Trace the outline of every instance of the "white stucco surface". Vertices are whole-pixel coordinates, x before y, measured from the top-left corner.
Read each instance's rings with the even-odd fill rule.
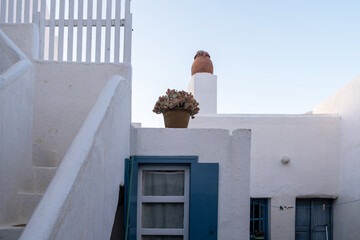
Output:
[[[17,220],[18,210],[16,203],[17,192],[29,190],[32,188],[32,142],[34,82],[33,73],[33,65],[17,47],[10,40],[0,29],[0,52],[1,56],[0,65],[1,72],[0,73],[0,225],[13,223]],[[5,59],[9,61],[2,61]]]
[[[124,159],[129,157],[130,149],[129,143],[130,135],[130,103],[131,93],[129,84],[121,76],[114,76],[107,83],[68,150],[42,200],[36,209],[21,238],[25,240],[52,239],[110,239],[114,218],[118,202],[119,186],[123,182],[124,164]]]
[[[65,62],[35,62],[35,96],[34,119],[34,142],[46,149],[56,152],[57,162],[60,162],[76,134],[82,125],[89,112],[109,78],[116,74],[123,76],[130,86],[131,72],[131,66],[123,64],[69,63]]]
[[[14,44],[20,48],[23,53],[27,56],[29,60],[33,61],[38,59],[39,47],[38,49],[39,44],[38,29],[36,25],[34,24],[29,23],[27,24],[0,24],[0,28],[11,40]]]
[[[352,81],[314,109],[313,113],[335,113],[341,115],[340,162],[339,161],[340,176],[339,180],[340,184],[340,194],[337,203],[343,203],[360,199],[360,157],[360,107],[360,76]],[[359,219],[360,211],[360,200],[354,203],[335,205],[334,208],[334,240],[351,239],[360,239],[360,223]]]
[[[0,38],[0,57],[1,55],[0,62],[0,74],[4,73],[6,71],[13,65],[20,60],[18,57],[18,55],[10,48],[7,45],[4,41],[4,39]]]
[[[0,32],[0,52],[1,56],[0,61],[0,74],[4,75],[6,71],[7,71],[14,65],[18,62],[24,59],[25,56],[23,54],[15,44],[8,37],[1,29]],[[2,81],[1,84],[4,85],[4,81]]]
[[[188,86],[188,91],[192,93],[199,104],[200,110],[199,115],[208,114],[217,114],[217,76],[209,73],[197,73],[192,76]]]
[[[230,135],[228,130],[214,129],[161,129],[133,128],[132,131],[132,151],[131,155],[154,156],[177,156],[194,155],[199,157],[199,162],[219,163],[219,189],[218,222],[218,239],[235,239],[248,240],[249,224],[249,174],[250,146],[251,134],[250,130],[236,130]]]
[[[295,239],[295,200],[299,197],[335,197],[339,194],[338,183],[339,174],[338,151],[340,131],[339,126],[340,117],[336,115],[210,115],[206,116],[196,116],[190,123],[190,128],[220,128],[232,130],[238,128],[251,129],[252,134],[251,143],[250,184],[250,193],[252,197],[271,198],[271,206],[288,206],[292,208],[281,211],[275,207],[270,209],[270,229],[271,239],[285,239],[290,240]],[[282,164],[283,155],[291,159],[288,164]]]

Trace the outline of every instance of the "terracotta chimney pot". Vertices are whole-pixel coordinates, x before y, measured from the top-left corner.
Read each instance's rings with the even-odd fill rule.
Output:
[[[194,61],[192,65],[191,71],[191,75],[193,75],[197,73],[204,72],[213,74],[213,66],[209,53],[205,51],[199,50],[196,54],[194,58]]]

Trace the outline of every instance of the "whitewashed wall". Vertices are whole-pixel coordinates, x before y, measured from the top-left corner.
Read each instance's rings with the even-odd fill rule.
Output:
[[[118,202],[119,186],[123,180],[124,175],[124,160],[129,157],[130,149],[129,141],[130,137],[130,120],[131,108],[130,104],[131,94],[129,84],[119,76],[114,76],[107,83],[68,150],[44,196],[35,211],[20,239],[28,240],[49,239],[84,239],[89,240],[110,239],[111,232]]]
[[[360,127],[360,76],[352,81],[314,109],[314,113],[335,113],[341,115],[341,125],[340,158],[339,168],[340,170],[340,195],[337,202],[341,203],[360,199]],[[352,203],[338,205],[334,207],[334,240],[351,239],[360,239],[360,223],[359,219],[360,211],[360,202],[359,201]]]
[[[38,29],[36,25],[34,24],[26,23],[28,24],[0,24],[0,28],[11,40],[16,46],[20,48],[22,52],[26,55],[29,60],[33,61],[38,59],[39,48],[38,50],[39,42]]]
[[[35,62],[35,92],[34,127],[34,142],[46,149],[51,150],[57,153],[57,162],[60,162],[86,117],[99,95],[99,94],[109,78],[116,74],[124,77],[130,86],[131,72],[131,67],[125,64],[79,63],[51,62]]]
[[[249,225],[249,174],[250,146],[251,132],[248,130],[236,130],[230,135],[228,130],[210,129],[157,129],[135,128],[132,135],[132,155],[149,156],[164,156],[195,155],[199,157],[199,162],[219,163],[219,191],[218,226],[218,239],[248,239]]]
[[[338,164],[339,126],[340,117],[336,115],[214,115],[210,116],[196,116],[194,120],[190,120],[190,128],[220,128],[232,130],[238,128],[251,129],[252,134],[251,143],[250,184],[250,191],[251,197],[271,198],[271,206],[286,206],[295,207],[295,201],[297,197],[335,197],[339,194],[338,185],[338,179],[339,175]],[[277,208],[270,208],[270,229],[271,239],[283,239],[290,240],[295,238],[295,208],[282,211]],[[286,155],[292,159],[288,165],[281,164],[281,158]],[[249,214],[247,217],[249,222]]]
[[[60,162],[86,117],[109,78],[115,75],[122,75],[131,86],[131,67],[129,64],[113,63],[82,63],[38,61],[38,30],[35,24],[1,24],[0,27],[34,63],[35,69],[35,88],[34,111],[34,137],[33,141],[45,149],[56,152],[56,162]]]
[[[32,189],[32,143],[33,113],[34,101],[33,103],[34,89],[33,65],[6,35],[0,29],[0,133],[0,224],[11,223],[15,221],[17,217],[16,198],[17,191],[25,191]]]

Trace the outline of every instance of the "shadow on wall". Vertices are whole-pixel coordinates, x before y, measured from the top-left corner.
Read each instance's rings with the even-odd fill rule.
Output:
[[[124,187],[122,184],[119,189],[119,199],[115,217],[112,231],[110,240],[123,240],[124,238]]]

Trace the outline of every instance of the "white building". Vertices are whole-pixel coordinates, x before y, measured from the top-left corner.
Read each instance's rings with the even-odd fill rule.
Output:
[[[0,1],[0,159],[0,239],[22,239],[107,239],[126,234],[129,239],[267,239],[280,240],[325,239],[360,239],[360,195],[359,150],[360,136],[357,131],[360,127],[360,78],[355,79],[327,100],[314,108],[312,114],[290,115],[225,115],[216,113],[216,76],[208,73],[196,73],[190,81],[190,89],[200,103],[204,103],[200,114],[190,122],[190,129],[158,129],[135,127],[131,125],[131,69],[130,61],[131,37],[131,14],[129,10],[130,1],[125,1],[126,16],[110,16],[102,21],[98,19],[80,21],[70,14],[68,20],[52,18],[56,6],[50,7],[49,15],[45,18],[45,6],[39,6],[32,20],[28,1],[24,1],[24,11],[15,11],[13,16],[5,10],[14,8],[13,1]],[[115,27],[114,33],[124,26],[124,38],[114,44],[115,50],[122,46],[124,51],[102,53],[95,43],[95,50],[86,48],[85,58],[77,46],[64,48],[64,34],[55,35],[55,27],[67,27],[68,38],[72,39],[72,26],[87,28],[87,32],[94,26],[101,29],[102,24],[108,29]],[[165,186],[161,193],[155,193],[153,183]],[[104,45],[111,41],[106,35]],[[91,35],[87,35],[86,41],[91,41]]]

